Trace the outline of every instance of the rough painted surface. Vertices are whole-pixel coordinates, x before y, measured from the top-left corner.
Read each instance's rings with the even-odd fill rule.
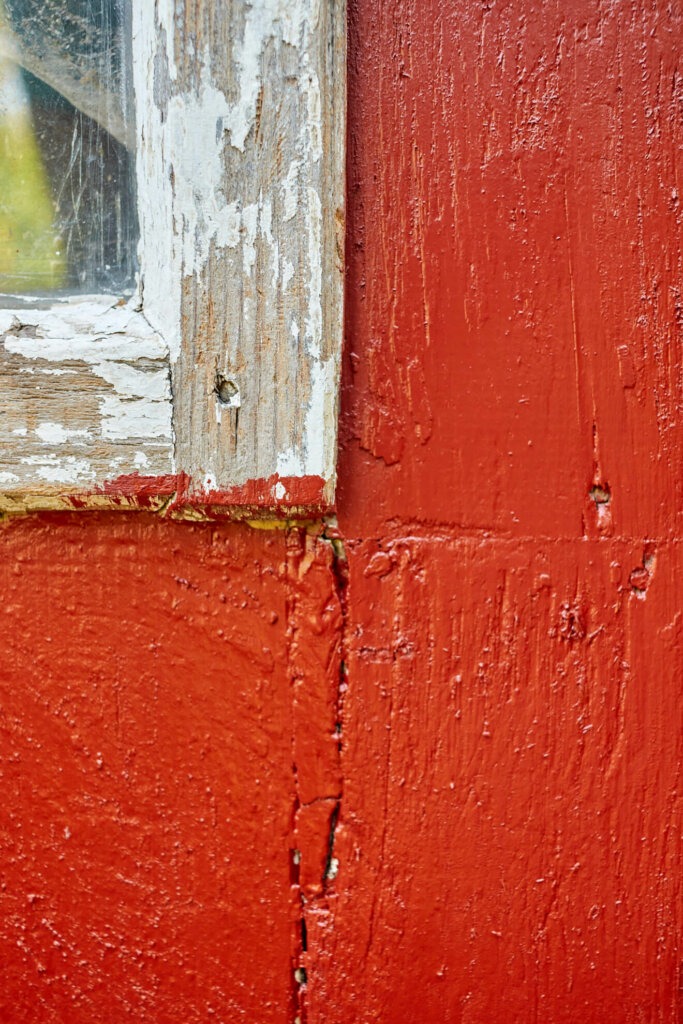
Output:
[[[26,520],[0,531],[4,721],[4,865],[3,1013],[15,1024],[119,1018],[121,1005],[156,1024],[207,1021],[206,992],[220,990],[224,1019],[315,1024],[578,1024],[679,1024],[682,949],[680,809],[683,657],[681,491],[678,159],[681,15],[676,7],[644,2],[570,4],[355,0],[351,8],[347,360],[338,512],[343,548],[304,533],[95,515]],[[43,918],[88,955],[68,971]],[[221,796],[232,825],[206,825],[206,786]],[[27,934],[52,971],[40,974],[21,945]],[[125,702],[118,724],[103,695],[113,691]],[[114,948],[97,960],[107,927],[115,932]],[[196,733],[211,738],[209,755],[186,739]],[[174,842],[207,868],[187,868]],[[90,1006],[75,1001],[79,990],[94,991]]]
[[[298,968],[301,908],[297,871],[313,893],[325,885],[330,808],[320,829],[305,829],[306,809],[339,795],[338,745],[329,711],[337,697],[339,616],[329,543],[297,532],[153,521],[150,517],[73,514],[15,521],[2,528],[0,643],[0,762],[3,802],[0,818],[0,1019],[9,1023],[134,1019],[153,1023],[234,1020],[291,1022],[299,1001]]]
[[[317,1024],[431,1021],[471,1024],[679,1023],[683,939],[680,788],[683,753],[681,563],[682,419],[680,154],[682,141],[681,6],[646,2],[550,4],[356,0],[351,6],[347,360],[338,518],[349,558],[342,763],[344,790],[335,853],[341,865],[321,928],[309,927],[308,1018]]]
[[[669,541],[658,544],[648,573],[643,574],[643,542],[468,539],[402,529],[393,536],[351,545],[346,663],[349,683],[343,712],[343,802],[334,851],[339,860],[338,892],[319,931],[309,926],[309,1019],[318,1022],[374,1021],[512,1022],[678,1022],[681,949],[681,735],[680,682],[683,669],[680,597],[683,545]]]
[[[683,135],[679,49],[683,20],[681,5],[637,0],[621,3],[584,0],[561,5],[522,0],[501,4],[406,0],[398,11],[367,0],[356,0],[351,18],[348,284],[350,364],[346,380],[346,445],[356,447],[353,464],[347,458],[340,497],[351,531],[376,535],[393,517],[517,535],[574,537],[596,532],[591,486],[609,487],[612,497],[603,526],[617,536],[680,535],[683,512],[680,330],[683,259],[681,236],[680,158]]]

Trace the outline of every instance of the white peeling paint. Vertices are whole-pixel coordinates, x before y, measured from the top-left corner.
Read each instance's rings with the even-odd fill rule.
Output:
[[[41,441],[50,444],[60,444],[67,440],[69,433],[67,429],[57,423],[45,422],[38,425],[35,430],[35,433]]]
[[[310,399],[306,411],[303,441],[300,445],[291,447],[277,456],[277,473],[282,476],[301,476],[312,475],[330,479],[334,471],[334,452],[329,445],[324,431],[319,428],[321,423],[330,422],[330,417],[336,416],[336,383],[337,365],[334,357],[330,357],[326,362],[314,364],[311,373]]]
[[[269,301],[268,288],[281,297],[283,318],[295,347],[309,364],[302,376],[306,406],[303,434],[273,457],[279,472],[288,475],[321,475],[330,480],[333,473],[338,353],[328,359],[323,344],[323,180],[323,114],[318,52],[312,42],[321,19],[320,0],[246,0],[234,9],[237,26],[230,59],[234,76],[226,82],[218,80],[208,48],[193,55],[197,72],[182,85],[173,27],[174,0],[162,0],[156,6],[135,0],[136,48],[147,67],[134,79],[138,106],[140,197],[142,292],[146,316],[167,342],[172,366],[181,357],[181,298],[189,278],[205,281],[210,259],[230,259],[240,308],[230,312],[231,348],[249,367],[263,350],[262,317]],[[256,199],[239,172],[236,187],[226,171],[239,153],[249,153],[266,71],[282,46],[298,49],[298,70],[294,82],[295,135],[286,141],[284,169],[265,182]],[[153,429],[149,417],[127,416],[119,409],[128,429]],[[215,401],[210,420],[223,429],[225,404]],[[104,360],[96,371],[119,391]],[[158,90],[150,97],[149,67],[155,65]],[[280,226],[296,221],[294,247],[291,234],[282,237]],[[201,471],[206,489],[216,487],[215,474]],[[291,416],[294,430],[301,430],[301,416]],[[168,421],[159,416],[158,430],[166,430]],[[278,359],[276,345],[266,345]]]
[[[249,204],[245,206],[242,215],[242,228],[243,236],[242,240],[243,268],[245,274],[250,276],[256,259],[256,249],[255,244],[259,220],[259,204]]]
[[[37,437],[46,444],[55,445],[59,445],[71,440],[85,439],[90,437],[90,431],[81,429],[71,430],[58,423],[48,422],[41,422],[36,427],[34,432]]]
[[[17,371],[31,370],[38,389],[42,377],[47,389],[42,405],[49,414],[41,420],[34,422],[35,408],[29,395],[26,406],[18,402],[11,411],[15,422],[23,413],[27,421],[11,428],[6,437],[16,438],[17,481],[1,476],[2,486],[9,487],[31,478],[57,486],[85,486],[136,468],[132,461],[139,453],[156,472],[173,472],[170,379],[167,348],[162,338],[153,331],[146,319],[129,304],[120,306],[112,298],[87,299],[59,301],[50,309],[33,308],[0,310],[0,340],[7,357],[21,360]],[[149,454],[136,449],[124,458],[118,443],[150,444]],[[83,414],[93,402],[100,414],[84,427]]]
[[[315,162],[320,161],[322,154],[322,123],[320,85],[317,75],[312,69],[308,68],[304,72],[300,80],[300,88],[306,97],[307,115],[306,125],[308,137],[308,158]]]
[[[145,73],[140,72],[134,79],[138,109],[145,111],[139,127],[138,186],[145,313],[167,340],[172,360],[177,359],[180,348],[180,312],[182,279],[200,272],[208,261],[212,246],[235,246],[239,240],[240,214],[238,204],[226,202],[224,190],[225,171],[223,158],[224,136],[219,127],[228,108],[224,93],[213,84],[208,52],[201,67],[201,76],[197,89],[168,97],[165,110],[161,110],[149,95],[149,84]],[[156,36],[153,6],[139,8],[140,42],[155,54]]]
[[[282,269],[281,288],[284,293],[287,289],[294,276],[294,267],[292,263],[289,259],[285,258],[282,262]],[[297,337],[298,335],[298,328],[297,330]]]
[[[315,364],[312,369],[311,392],[305,420],[306,474],[321,476],[326,479],[330,478],[334,469],[334,453],[326,442],[325,433],[320,428],[320,424],[334,421],[336,414],[336,360],[330,357],[326,362]]]
[[[239,430],[248,441],[226,465],[226,446],[208,450],[209,471],[195,464],[190,471],[211,491],[277,470],[284,475],[333,477],[338,352],[329,355],[337,329],[334,312],[340,308],[339,281],[329,254],[331,232],[323,229],[323,218],[342,205],[340,146],[343,135],[343,71],[320,85],[334,51],[335,69],[343,68],[342,8],[334,15],[317,0],[238,0],[215,19],[221,29],[235,25],[230,53],[212,61],[218,37],[207,38],[207,21],[196,34],[176,31],[186,14],[176,0],[133,0],[134,85],[137,107],[141,279],[136,302],[122,306],[101,297],[55,304],[51,310],[0,310],[0,331],[7,352],[27,377],[23,388],[46,386],[49,400],[38,423],[28,415],[13,429],[39,479],[82,485],[94,464],[72,448],[107,452],[106,472],[159,471],[158,451],[172,464],[173,435],[169,369],[182,355],[181,311],[198,308],[196,323],[217,323],[216,360],[204,350],[205,366],[230,366],[250,376]],[[86,431],[81,420],[54,416],[72,381],[84,390],[88,409],[97,404],[100,419]],[[292,423],[279,455],[271,437],[253,440],[254,409],[250,402],[274,404],[258,422]],[[214,321],[206,317],[201,305],[212,279],[224,284]],[[305,411],[285,410],[279,380],[294,380]],[[271,102],[274,68],[289,69],[281,82],[282,110],[273,115]],[[256,135],[257,108],[264,99],[264,125],[276,124],[271,139]],[[221,424],[224,406],[212,398],[210,381],[200,400],[214,402],[216,426]],[[210,407],[203,410],[203,429],[216,430]],[[183,362],[174,379],[187,380],[193,373]],[[192,423],[202,422],[192,403]],[[35,337],[20,327],[35,326]]]
[[[261,65],[264,50],[267,43],[274,36],[274,22],[279,15],[280,3],[276,0],[252,0],[246,8],[244,30],[241,40],[236,44],[234,59],[237,71],[237,100],[225,114],[223,125],[229,136],[230,145],[243,152],[246,139],[252,129],[262,80]]]
[[[111,439],[138,438],[170,438],[172,410],[166,346],[161,337],[152,330],[143,316],[125,307],[112,308],[110,299],[107,305],[90,301],[46,310],[0,310],[0,332],[22,325],[34,327],[36,336],[7,334],[4,339],[5,351],[25,358],[34,372],[41,372],[44,362],[76,362],[87,365],[94,376],[102,382],[100,402],[102,436]],[[38,425],[34,433],[43,442],[58,445],[75,438],[87,436],[88,432],[70,430],[62,424],[45,422]],[[133,364],[142,360],[148,364],[144,370]],[[159,364],[157,368],[148,366],[150,361]]]
[[[40,479],[53,484],[78,484],[85,485],[90,483],[96,478],[91,462],[86,459],[80,459],[72,456],[62,457],[55,455],[43,456],[29,456],[21,459],[22,464],[31,466],[36,474]]]
[[[171,416],[169,403],[151,402],[143,398],[135,400],[117,395],[104,397],[101,404],[102,423],[101,428],[102,436],[109,440],[144,439],[158,438],[163,439],[169,437],[171,429]]]
[[[283,0],[257,0],[245,5],[244,36],[237,45],[234,60],[238,70],[238,100],[231,104],[214,81],[208,49],[200,62],[200,80],[193,88],[164,98],[150,96],[149,70],[164,59],[158,48],[158,32],[166,32],[166,49],[173,21],[170,0],[163,3],[155,18],[153,5],[138,0],[135,9],[136,68],[135,87],[138,110],[144,111],[139,121],[138,187],[145,313],[167,342],[172,363],[179,357],[181,338],[181,298],[183,277],[201,274],[214,250],[241,248],[243,273],[250,276],[256,263],[259,232],[270,247],[274,280],[279,277],[279,243],[272,232],[273,210],[271,197],[245,204],[227,194],[224,149],[226,142],[243,151],[246,138],[253,126],[261,81],[260,62],[266,46],[284,31],[288,40],[300,42],[308,21],[307,2],[288,3]],[[283,187],[289,217],[296,211],[298,167],[294,164]],[[169,62],[168,82],[177,81]],[[314,99],[306,104],[314,112]],[[307,79],[307,96],[312,87]]]
[[[299,203],[299,182],[300,160],[291,160],[287,173],[280,186],[280,190],[283,202],[283,221],[287,222],[293,219],[296,214]]]
[[[151,405],[166,405],[170,408],[170,390],[168,374],[164,366],[154,371],[147,370],[143,371],[126,363],[112,360],[104,360],[92,364],[94,372],[103,380],[110,384],[118,396],[123,400],[129,400],[138,399],[146,401]]]
[[[277,473],[282,476],[289,476],[296,477],[305,475],[304,464],[304,460],[299,450],[292,446],[277,455]]]
[[[239,245],[241,232],[241,214],[237,202],[231,202],[226,205],[223,211],[218,211],[216,221],[216,232],[215,236],[216,244],[219,248],[235,248]]]
[[[319,0],[251,0],[246,9],[243,35],[235,47],[235,62],[238,74],[237,85],[237,100],[232,106],[224,121],[232,147],[244,152],[246,140],[253,126],[262,78],[262,64],[267,44],[281,36],[285,44],[302,49],[306,43],[306,34],[316,27],[319,19]],[[318,99],[317,112],[320,118],[320,105]]]
[[[319,5],[318,0],[305,4],[301,2],[288,2],[279,2],[279,15],[283,40],[286,44],[298,48],[303,47],[305,33],[310,30],[311,26],[317,26],[319,15]]]
[[[322,243],[322,208],[319,194],[312,188],[307,188],[308,205],[307,209],[309,285],[308,300],[308,316],[305,322],[305,335],[307,351],[315,359],[320,357],[322,337],[322,264],[319,257]]]
[[[158,0],[153,4],[148,0],[134,0],[134,9],[138,8],[140,4],[149,8],[156,8],[156,17],[160,32],[165,39],[168,64],[168,71],[171,81],[176,81],[178,73],[175,50],[175,0]],[[140,44],[136,45],[134,28],[134,45],[137,55],[141,50]]]

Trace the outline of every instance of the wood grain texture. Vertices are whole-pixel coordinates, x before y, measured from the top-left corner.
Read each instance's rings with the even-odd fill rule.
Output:
[[[177,474],[192,501],[242,506],[258,491],[260,507],[301,507],[312,488],[317,490],[313,508],[329,507],[334,497],[341,338],[344,208],[346,33],[344,0],[269,0],[216,5],[206,0],[185,4],[136,0],[133,6],[133,46],[137,123],[137,161],[141,270],[133,337],[156,335],[170,360],[173,403],[172,428],[165,419],[163,434],[125,434],[130,405],[120,406],[122,426],[114,425],[108,381],[100,385],[92,368],[99,354],[79,356],[79,373],[74,373],[66,347],[63,366],[54,355],[30,365],[27,347],[18,355],[5,340],[2,366],[3,446],[0,485],[7,507],[49,507],[74,494],[84,506],[101,503],[113,480],[141,475],[141,486],[148,491],[150,477]],[[98,302],[91,323],[79,313],[71,328],[61,303],[54,308],[56,339],[77,346],[99,332],[110,341],[106,365],[127,366],[127,379],[160,383],[166,372],[160,363],[134,365],[135,353],[119,325],[105,332]],[[55,428],[50,448],[32,435],[45,401],[44,376],[63,377],[47,406]],[[145,412],[135,384],[129,399],[138,401],[139,420],[160,418],[158,387]],[[32,313],[12,314],[5,331],[30,333],[37,324]],[[87,453],[81,441],[87,436],[93,441]]]
[[[143,276],[145,313],[169,342],[172,362],[177,470],[189,475],[197,489],[210,493],[270,476],[324,478],[328,501],[334,490],[338,380],[342,322],[342,246],[344,215],[345,96],[345,6],[343,0],[217,4],[196,0],[188,4],[139,5],[136,26],[145,61],[139,67],[138,96],[151,78],[154,82],[153,100],[142,108],[139,126],[142,195],[140,205],[143,248],[147,256]]]
[[[31,308],[0,310],[0,391],[3,413],[0,420],[0,506],[6,510],[35,503],[50,504],[66,494],[86,494],[107,479],[133,473],[145,476],[163,476],[172,472],[173,458],[171,391],[168,350],[163,340],[131,305],[118,304],[112,300],[66,301],[49,309]]]

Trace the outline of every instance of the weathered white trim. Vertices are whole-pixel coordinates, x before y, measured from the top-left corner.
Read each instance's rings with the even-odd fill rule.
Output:
[[[44,488],[96,489],[113,477],[138,471],[146,476],[180,473],[191,480],[190,490],[227,491],[274,475],[320,478],[328,501],[334,492],[338,379],[341,346],[345,109],[345,0],[235,0],[227,6],[203,0],[188,6],[169,0],[133,0],[134,85],[136,96],[141,275],[138,300],[144,310],[102,299],[57,303],[50,310],[10,309],[0,312],[0,491],[15,495]]]
[[[49,308],[0,309],[0,486],[13,492],[25,492],[46,485],[86,490],[113,478],[144,470],[145,475],[164,475],[173,472],[172,411],[168,351],[166,343],[134,306],[99,297],[64,301]]]

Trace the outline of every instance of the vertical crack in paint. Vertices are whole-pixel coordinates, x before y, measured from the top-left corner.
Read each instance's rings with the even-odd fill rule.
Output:
[[[334,521],[290,529],[287,542],[288,616],[288,650],[292,713],[291,728],[293,791],[291,861],[292,928],[292,1019],[295,1024],[306,1023],[306,993],[313,983],[309,939],[313,929],[323,927],[330,914],[334,883],[340,866],[333,850],[340,819],[343,792],[341,770],[341,704],[346,686],[344,654],[346,555]]]

